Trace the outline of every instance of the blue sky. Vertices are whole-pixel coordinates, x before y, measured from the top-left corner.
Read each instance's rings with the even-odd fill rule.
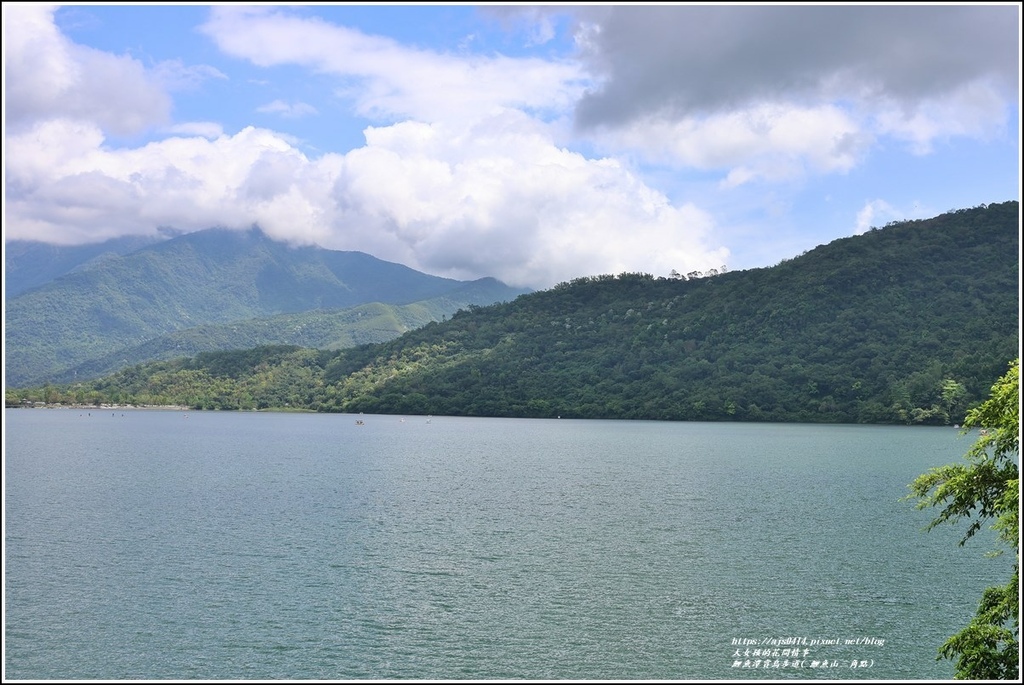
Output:
[[[897,220],[932,217],[945,211],[1020,198],[1020,3],[945,5],[435,5],[52,5],[4,2],[4,238],[77,244],[172,227],[184,231],[258,225],[275,238],[343,250],[359,250],[433,274],[466,279],[492,275],[514,285],[543,288],[580,276],[637,271],[659,275],[727,266],[730,270],[769,266],[825,243]]]

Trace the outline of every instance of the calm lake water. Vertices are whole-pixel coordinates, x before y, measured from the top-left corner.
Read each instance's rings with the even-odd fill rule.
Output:
[[[991,534],[959,547],[960,527],[921,532],[931,515],[899,500],[918,473],[960,459],[973,440],[950,428],[434,418],[348,415],[38,409],[5,411],[5,676],[16,679],[949,679],[952,666],[935,660],[937,646],[972,617],[983,587],[1008,580],[1011,559],[984,557],[994,547]]]

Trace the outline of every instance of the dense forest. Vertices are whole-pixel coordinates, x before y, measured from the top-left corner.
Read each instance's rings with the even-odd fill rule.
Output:
[[[1019,210],[1017,201],[949,212],[931,219],[895,223],[825,245],[769,268],[664,278],[638,273],[584,277],[501,304],[468,307],[444,322],[433,322],[390,341],[331,351],[282,346],[204,353],[194,357],[134,366],[96,381],[7,392],[7,406],[46,402],[182,405],[199,409],[304,409],[330,412],[527,417],[948,424],[960,422],[1019,353]]]

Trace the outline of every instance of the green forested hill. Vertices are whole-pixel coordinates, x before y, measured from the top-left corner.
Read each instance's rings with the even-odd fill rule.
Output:
[[[934,219],[899,223],[831,243],[772,267],[686,280],[627,274],[582,278],[502,304],[465,309],[444,323],[431,323],[386,343],[330,352],[281,347],[215,354],[129,370],[92,385],[68,389],[80,399],[180,403],[210,408],[303,406],[322,411],[510,416],[902,423],[957,423],[969,405],[980,400],[1019,351],[1019,210],[1017,201],[946,213]]]
[[[78,246],[63,246],[33,241],[16,240],[4,242],[4,291],[5,299],[13,298],[30,289],[38,287],[75,270],[86,268],[105,259],[130,253],[159,241],[159,236],[128,236],[97,243]]]
[[[433,321],[443,320],[466,306],[490,304],[510,297],[508,287],[496,280],[487,278],[470,282],[447,295],[403,305],[376,302],[343,309],[308,311],[239,321],[223,324],[206,324],[157,336],[138,345],[122,348],[64,371],[60,377],[89,379],[112,373],[127,366],[153,361],[192,356],[209,351],[256,348],[262,346],[286,345],[332,350],[386,341]]]
[[[212,229],[171,238],[122,255],[108,248],[103,259],[77,263],[70,271],[8,299],[5,304],[5,381],[12,386],[86,378],[131,364],[211,349],[237,348],[263,343],[307,344],[328,347],[344,338],[344,310],[375,302],[395,307],[391,317],[404,318],[403,307],[424,302],[410,322],[421,326],[423,313],[439,318],[470,304],[509,300],[522,293],[490,278],[469,282],[433,276],[365,254],[310,247],[295,248],[271,239],[256,228],[245,232]],[[24,264],[50,264],[54,274],[72,266],[68,259],[85,259],[84,248],[62,255],[16,245],[18,254],[4,254],[7,266],[28,269]],[[318,326],[326,335],[320,339],[296,334],[292,322],[254,320],[307,312],[299,332]],[[328,321],[322,327],[315,319],[322,313]],[[358,327],[349,334],[359,336],[366,327]],[[254,334],[274,327],[274,333]],[[363,341],[385,339],[384,335]]]

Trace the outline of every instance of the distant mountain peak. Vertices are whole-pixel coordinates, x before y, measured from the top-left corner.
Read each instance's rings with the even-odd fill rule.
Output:
[[[64,372],[116,354],[119,349],[145,350],[147,342],[168,334],[205,325],[220,325],[319,310],[339,310],[372,303],[400,306],[426,301],[436,301],[426,309],[440,316],[452,314],[459,306],[510,300],[524,292],[494,280],[475,283],[431,275],[360,252],[345,252],[313,246],[291,247],[255,225],[246,229],[212,228],[161,239],[152,236],[136,244],[126,240],[68,251],[36,244],[5,252],[7,288],[6,361],[8,383],[19,384],[61,378]],[[245,347],[246,341],[228,341],[221,344]],[[24,278],[35,273],[35,282]]]

